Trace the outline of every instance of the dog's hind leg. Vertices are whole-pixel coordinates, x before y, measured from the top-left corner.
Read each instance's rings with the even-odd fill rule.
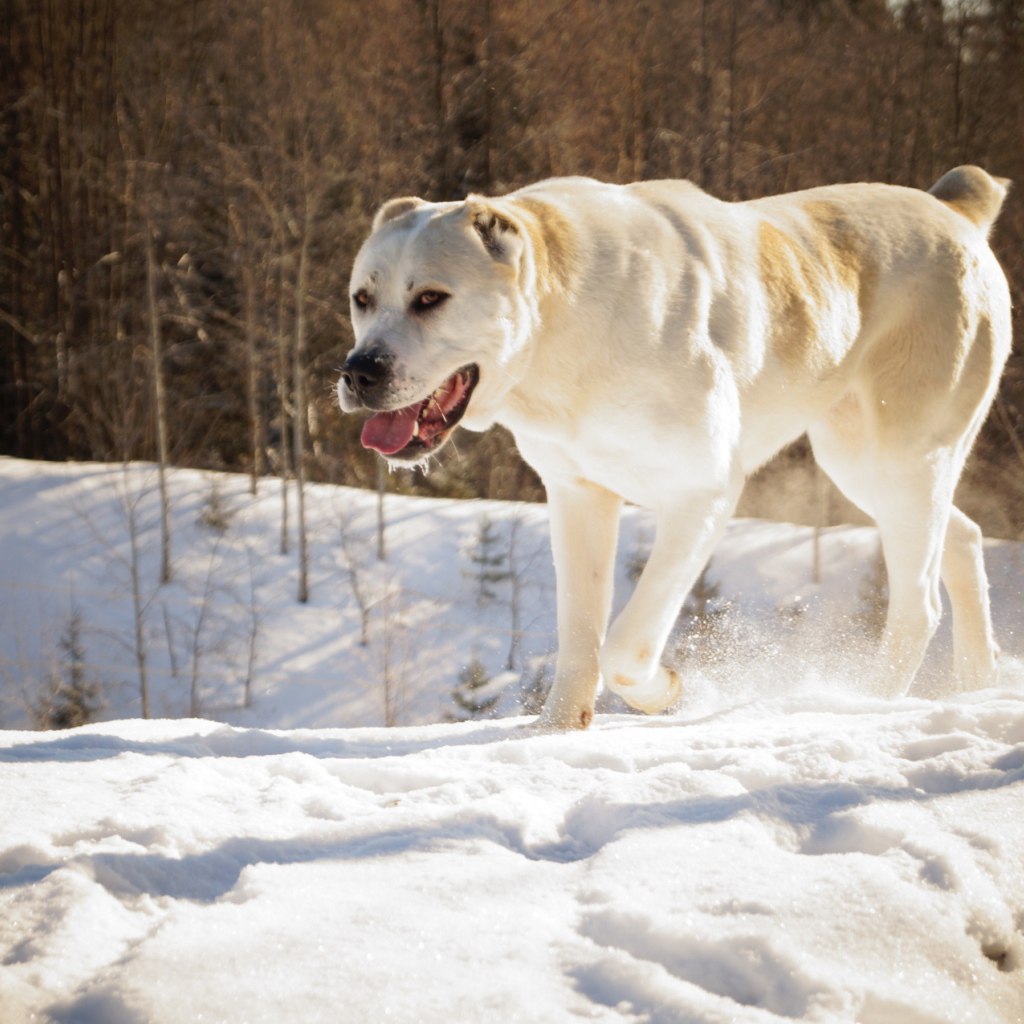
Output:
[[[546,481],[557,589],[558,650],[555,679],[537,725],[550,728],[585,728],[590,724],[599,677],[598,651],[604,638],[611,606],[620,498],[603,488],[583,482],[565,484]]]
[[[881,692],[895,697],[909,690],[941,616],[940,578],[947,585],[953,607],[957,668],[970,680],[986,678],[994,668],[995,650],[988,610],[979,530],[952,505],[952,496],[962,466],[966,444],[954,445],[929,452],[913,449],[894,452],[894,445],[866,444],[857,401],[848,397],[827,420],[815,425],[810,432],[815,455],[822,468],[850,499],[875,519],[880,534],[889,580],[889,608],[873,681]]]
[[[674,703],[681,694],[681,684],[677,675],[661,664],[663,648],[676,621],[684,599],[723,534],[742,487],[742,476],[721,493],[691,495],[677,503],[658,510],[655,541],[650,556],[631,599],[612,625],[600,655],[601,674],[605,685],[632,706],[649,713],[660,711]]]
[[[981,530],[975,523],[954,506],[951,510],[943,554],[941,575],[952,605],[954,647],[953,656],[954,672],[958,680],[967,688],[974,689],[991,684],[997,676],[998,649],[991,621],[987,579],[984,566]]]
[[[880,654],[880,680],[885,691],[897,695],[907,692],[941,616],[939,580],[945,585],[951,604],[954,646],[953,667],[956,678],[967,688],[978,688],[993,682],[997,674],[998,649],[992,627],[980,528],[950,502],[960,466],[944,466],[931,481],[926,470],[913,477],[910,468],[891,477],[905,481],[898,495],[888,490],[876,514],[889,576],[890,597],[885,636]]]
[[[889,581],[889,602],[884,635],[879,652],[875,683],[886,696],[901,696],[909,690],[941,618],[940,573],[949,517],[953,480],[949,471],[925,463],[916,467],[907,464],[878,467],[873,512],[880,533]]]

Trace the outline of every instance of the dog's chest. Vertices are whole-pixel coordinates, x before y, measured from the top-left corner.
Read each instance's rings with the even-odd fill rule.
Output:
[[[711,445],[679,427],[661,430],[648,423],[635,422],[629,417],[587,417],[565,430],[538,430],[511,426],[521,453],[546,482],[573,482],[581,479],[601,486],[636,504],[654,507],[664,502],[668,496],[697,487],[711,486],[727,467],[728,458],[717,457]]]

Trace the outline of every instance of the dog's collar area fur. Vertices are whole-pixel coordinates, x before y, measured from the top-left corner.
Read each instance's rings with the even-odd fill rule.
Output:
[[[480,376],[477,364],[470,364],[458,370],[425,399],[396,410],[377,413],[364,423],[360,440],[365,447],[374,450],[390,459],[415,463],[436,451],[443,445],[465,413]]]

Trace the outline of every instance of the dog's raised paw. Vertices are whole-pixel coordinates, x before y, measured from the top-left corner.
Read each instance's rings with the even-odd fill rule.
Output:
[[[648,714],[656,714],[665,710],[675,703],[682,695],[682,680],[676,672],[664,666],[658,666],[657,670],[649,680],[640,686],[620,675],[609,683],[609,687],[631,706]]]

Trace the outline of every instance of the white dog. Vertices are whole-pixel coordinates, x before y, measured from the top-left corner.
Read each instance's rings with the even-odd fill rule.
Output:
[[[838,185],[740,203],[722,203],[688,182],[659,180],[619,187],[581,178],[551,179],[505,196],[434,204],[406,197],[384,204],[354,264],[350,288],[356,344],[337,384],[342,409],[375,411],[363,426],[362,442],[396,464],[419,463],[444,444],[457,422],[478,431],[500,421],[546,486],[556,573],[559,646],[556,676],[540,722],[555,727],[587,727],[600,680],[635,707],[655,713],[680,697],[680,679],[659,660],[685,596],[725,529],[747,475],[806,430],[821,468],[879,525],[891,594],[879,668],[880,683],[894,695],[909,689],[940,616],[940,577],[952,600],[955,670],[969,687],[992,681],[998,669],[978,527],[952,505],[954,487],[992,399],[1011,344],[1008,283],[986,241],[1009,184],[969,165],[949,172],[928,192],[877,184]],[[619,507],[624,499],[653,509],[658,529],[649,561],[627,606],[608,629]]]

